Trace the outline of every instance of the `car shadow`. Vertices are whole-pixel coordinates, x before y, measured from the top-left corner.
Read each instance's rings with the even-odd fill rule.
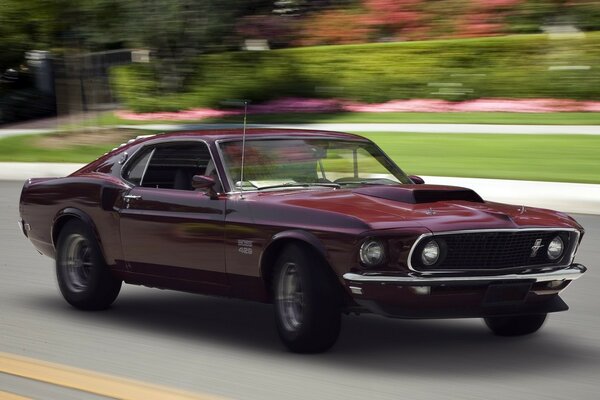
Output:
[[[503,338],[492,336],[480,320],[395,320],[372,315],[344,316],[342,323],[342,332],[338,342],[329,352],[315,355],[297,355],[286,352],[277,335],[271,305],[167,291],[127,287],[113,307],[104,312],[78,312],[58,298],[40,297],[31,299],[35,306],[66,318],[76,318],[79,323],[87,323],[131,331],[167,337],[172,340],[189,341],[191,347],[199,341],[222,348],[224,352],[233,351],[255,352],[265,356],[292,361],[315,363],[341,369],[369,370],[408,375],[434,377],[464,376],[521,376],[525,374],[539,375],[542,371],[573,370],[595,366],[600,353],[590,355],[591,348],[574,342],[563,335],[551,321],[538,334],[519,338]]]

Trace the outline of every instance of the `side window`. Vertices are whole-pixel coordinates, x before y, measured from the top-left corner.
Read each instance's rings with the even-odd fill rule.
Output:
[[[138,159],[133,162],[124,175],[127,180],[139,186],[181,190],[194,190],[192,186],[192,176],[197,175],[205,175],[209,169],[214,169],[210,154],[206,144],[198,142],[181,142],[165,145],[160,145],[148,150]]]
[[[148,163],[153,152],[153,149],[148,149],[139,159],[135,160],[133,164],[127,169],[123,175],[125,179],[137,186],[141,185],[143,177],[148,165]]]

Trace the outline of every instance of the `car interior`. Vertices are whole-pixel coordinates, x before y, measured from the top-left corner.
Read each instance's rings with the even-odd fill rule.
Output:
[[[149,149],[128,168],[124,175],[127,180],[139,186],[190,191],[195,190],[192,185],[192,179],[194,175],[202,175],[212,177],[216,183],[213,189],[218,192],[222,192],[222,186],[219,180],[215,165],[211,158],[208,148],[204,143],[177,143],[179,144],[162,145]]]

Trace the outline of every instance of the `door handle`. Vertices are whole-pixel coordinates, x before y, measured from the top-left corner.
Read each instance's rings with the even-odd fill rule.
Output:
[[[123,198],[128,201],[131,200],[137,200],[142,198],[142,196],[138,195],[124,195]]]

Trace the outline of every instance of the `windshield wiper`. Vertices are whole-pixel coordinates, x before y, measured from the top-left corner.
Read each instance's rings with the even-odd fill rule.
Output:
[[[351,181],[349,182],[340,182],[337,184],[342,185],[382,185],[382,183],[365,181]]]
[[[322,183],[318,182],[314,183],[293,183],[290,182],[282,184],[265,186],[257,188],[257,190],[270,189],[277,188],[300,187],[304,188],[317,186],[318,187],[324,187],[341,188],[340,184],[336,183]]]
[[[336,184],[341,185],[391,185],[400,184],[397,182],[395,182],[388,179],[382,178],[384,179],[380,179],[369,181],[365,180],[359,181],[336,182]]]

